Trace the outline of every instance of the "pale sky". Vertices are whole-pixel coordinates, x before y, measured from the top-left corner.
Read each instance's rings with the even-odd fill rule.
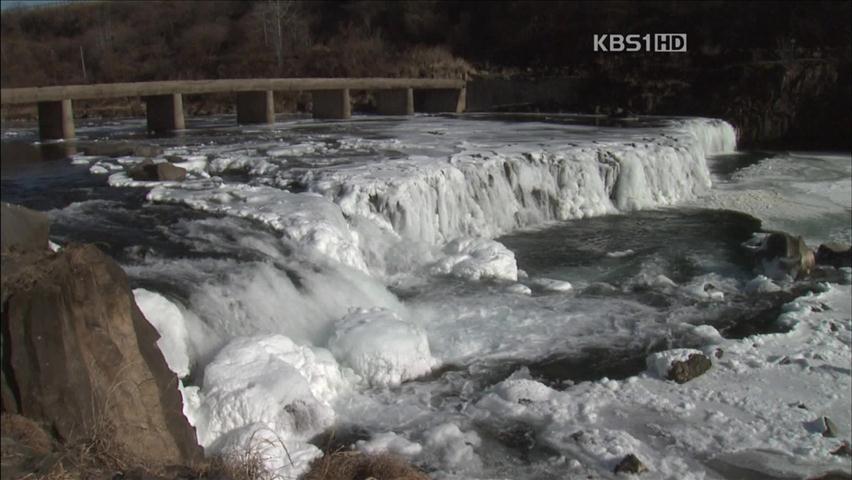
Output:
[[[0,9],[4,10],[8,8],[16,7],[21,6],[36,6],[55,3],[59,3],[66,0],[0,0]]]

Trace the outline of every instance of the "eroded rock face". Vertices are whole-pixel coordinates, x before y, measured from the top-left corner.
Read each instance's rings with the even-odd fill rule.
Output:
[[[2,257],[3,307],[2,312],[2,411],[19,414],[44,422],[60,440],[70,440],[99,426],[107,425],[114,444],[129,455],[152,465],[184,463],[200,458],[201,452],[193,429],[182,414],[182,400],[177,387],[177,378],[169,369],[156,344],[159,335],[143,316],[134,301],[125,274],[113,260],[92,245],[71,245],[54,254],[48,251],[23,253],[4,251]]]
[[[13,249],[20,251],[39,251],[48,248],[49,220],[46,214],[4,202],[0,206],[0,220],[2,235],[2,243],[0,243],[2,250]]]

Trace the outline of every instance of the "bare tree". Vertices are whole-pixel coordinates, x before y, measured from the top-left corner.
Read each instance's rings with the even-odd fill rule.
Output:
[[[279,72],[283,69],[286,47],[301,47],[303,43],[307,43],[307,31],[298,2],[291,0],[266,0],[260,3],[256,13],[262,27],[265,45],[271,45],[275,55],[276,63]]]

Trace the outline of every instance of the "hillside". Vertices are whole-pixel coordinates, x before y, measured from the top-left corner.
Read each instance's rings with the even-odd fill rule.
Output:
[[[526,1],[482,2],[399,1],[395,2],[301,2],[289,0],[250,1],[188,2],[90,2],[3,10],[0,81],[3,87],[181,79],[260,77],[397,76],[502,79],[519,80],[518,89],[543,79],[572,79],[578,92],[567,101],[555,93],[547,100],[525,98],[522,108],[543,110],[610,111],[620,108],[637,113],[722,116],[740,125],[745,142],[835,146],[849,145],[850,134],[836,125],[850,125],[850,2],[530,2]],[[688,53],[603,53],[592,50],[594,33],[642,33],[679,32],[688,34]]]

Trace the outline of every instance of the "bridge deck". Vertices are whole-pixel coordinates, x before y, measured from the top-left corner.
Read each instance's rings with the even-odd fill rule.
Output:
[[[423,89],[462,89],[465,84],[464,80],[408,78],[273,78],[269,79],[231,79],[145,82],[82,85],[18,88],[0,89],[0,104],[23,104],[50,101],[149,96],[172,94],[197,94],[223,92],[261,91],[309,91],[346,89],[357,90],[386,90],[406,88]]]

